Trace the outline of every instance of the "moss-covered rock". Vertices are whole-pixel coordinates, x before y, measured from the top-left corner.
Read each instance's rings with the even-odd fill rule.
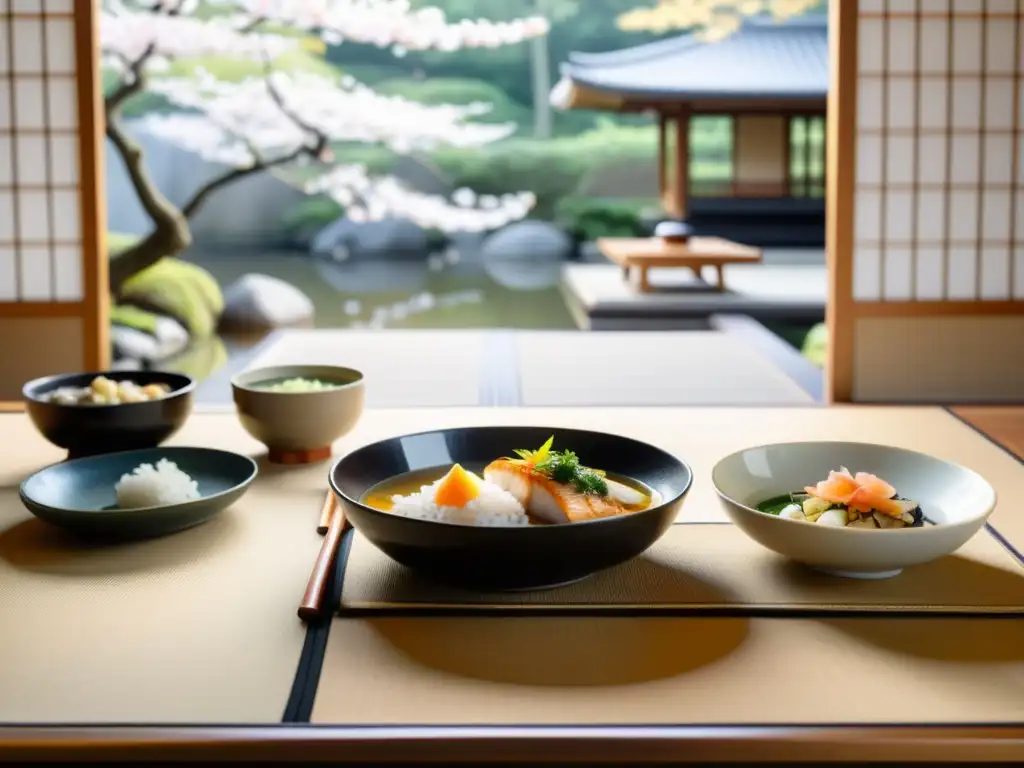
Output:
[[[145,333],[155,334],[159,318],[156,314],[134,306],[126,305],[112,304],[110,308],[110,319],[111,323],[135,329]]]
[[[806,358],[819,367],[824,367],[827,355],[829,334],[827,325],[824,323],[819,323],[810,330],[804,340],[802,349],[802,353]]]
[[[224,307],[224,300],[222,292],[214,277],[207,271],[193,264],[174,258],[165,258],[129,279],[123,287],[119,302],[170,316],[180,321],[194,338],[206,338],[213,333]]]
[[[115,254],[127,249],[136,243],[140,238],[135,235],[120,232],[108,231],[107,236],[107,248],[109,254]]]

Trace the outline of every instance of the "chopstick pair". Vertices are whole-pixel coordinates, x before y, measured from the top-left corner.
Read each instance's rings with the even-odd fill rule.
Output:
[[[334,493],[329,489],[325,498],[316,532],[322,535],[327,533],[329,528],[330,522],[337,507],[337,499]]]
[[[321,618],[325,613],[324,601],[330,576],[336,559],[341,537],[347,525],[344,511],[338,504],[334,492],[328,490],[321,513],[317,531],[326,535],[310,576],[302,601],[298,609],[298,617],[304,621],[311,621]]]

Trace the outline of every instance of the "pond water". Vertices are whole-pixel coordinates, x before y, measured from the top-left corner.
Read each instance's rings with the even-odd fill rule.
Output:
[[[287,281],[309,296],[315,307],[314,327],[327,328],[380,329],[479,329],[494,328],[556,330],[576,328],[559,288],[562,264],[519,259],[487,264],[477,261],[453,263],[401,261],[371,261],[339,263],[298,252],[209,252],[194,250],[183,258],[210,271],[223,287],[247,274],[261,273]],[[247,364],[253,349],[265,336],[212,338],[188,351],[186,361],[166,366],[190,374],[205,383],[200,391],[202,399],[222,399],[230,396],[229,377]],[[809,325],[777,323],[768,327],[796,348],[801,346]]]
[[[571,329],[576,328],[559,289],[561,263],[540,263],[522,259],[497,263],[449,263],[439,257],[427,262],[401,261],[371,261],[339,263],[298,252],[208,252],[194,249],[182,258],[205,268],[225,287],[246,274],[259,273],[282,279],[299,288],[312,300],[315,308],[314,326],[319,328],[412,329],[464,329],[487,328],[536,329]],[[227,391],[226,379],[246,365],[249,353],[265,336],[214,338],[189,351],[180,365],[169,365],[209,383],[203,391],[215,389],[220,397]]]
[[[491,264],[461,263],[373,261],[338,263],[300,253],[208,254],[200,252],[187,254],[185,259],[206,268],[224,287],[245,274],[260,273],[283,279],[308,294],[315,307],[315,327],[329,328],[497,328],[570,329],[575,327],[559,289],[561,263],[541,263],[519,260]]]

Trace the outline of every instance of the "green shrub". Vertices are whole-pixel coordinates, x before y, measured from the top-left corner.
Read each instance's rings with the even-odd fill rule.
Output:
[[[601,237],[629,237],[642,236],[645,232],[643,221],[645,206],[642,201],[622,201],[582,198],[568,198],[559,202],[556,208],[556,221],[578,241],[591,241]]]
[[[427,105],[449,104],[456,105],[465,105],[475,102],[482,102],[492,105],[492,110],[476,119],[481,122],[492,123],[513,122],[526,130],[532,126],[533,117],[532,110],[511,99],[500,88],[481,80],[466,78],[431,78],[421,81],[405,78],[394,78],[379,82],[374,88],[381,94],[399,96]]]
[[[575,195],[586,175],[603,162],[651,162],[655,156],[657,140],[655,132],[649,128],[624,128],[606,123],[599,129],[575,136],[540,140],[529,138],[515,138],[494,144],[482,150],[440,149],[431,154],[431,159],[455,187],[467,186],[481,193],[500,194],[522,190],[532,191],[537,197],[537,205],[533,215],[548,220],[555,219],[558,201]]]
[[[301,201],[286,212],[282,217],[281,224],[284,234],[292,241],[298,243],[306,243],[319,231],[339,218],[343,212],[342,207],[331,198],[321,195],[309,197]]]
[[[179,320],[194,337],[202,338],[213,334],[225,302],[220,287],[210,273],[198,266],[175,258],[165,258],[130,278],[122,288],[121,302],[169,315]]]
[[[449,235],[445,232],[436,228],[429,228],[425,230],[425,235],[428,249],[432,252],[440,251],[448,247],[451,242]]]
[[[819,367],[824,367],[827,356],[829,332],[826,323],[819,323],[810,330],[804,340],[802,353],[806,358]]]
[[[348,75],[368,87],[375,88],[381,83],[389,80],[406,78],[408,74],[407,68],[402,66],[396,66],[393,59],[388,62],[382,62],[371,64],[359,64],[355,63],[335,64],[343,75]]]

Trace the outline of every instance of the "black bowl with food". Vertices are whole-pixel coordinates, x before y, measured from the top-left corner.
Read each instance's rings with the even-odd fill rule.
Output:
[[[181,428],[192,410],[195,381],[187,375],[163,371],[109,371],[53,375],[33,380],[24,385],[23,394],[28,414],[36,428],[52,443],[68,451],[69,458],[154,447],[162,443]]]
[[[495,426],[446,429],[391,438],[362,447],[335,462],[328,479],[354,528],[394,560],[435,581],[486,591],[539,589],[571,583],[639,556],[672,526],[692,482],[692,471],[685,463],[663,450],[631,438],[586,430],[523,426]]]

